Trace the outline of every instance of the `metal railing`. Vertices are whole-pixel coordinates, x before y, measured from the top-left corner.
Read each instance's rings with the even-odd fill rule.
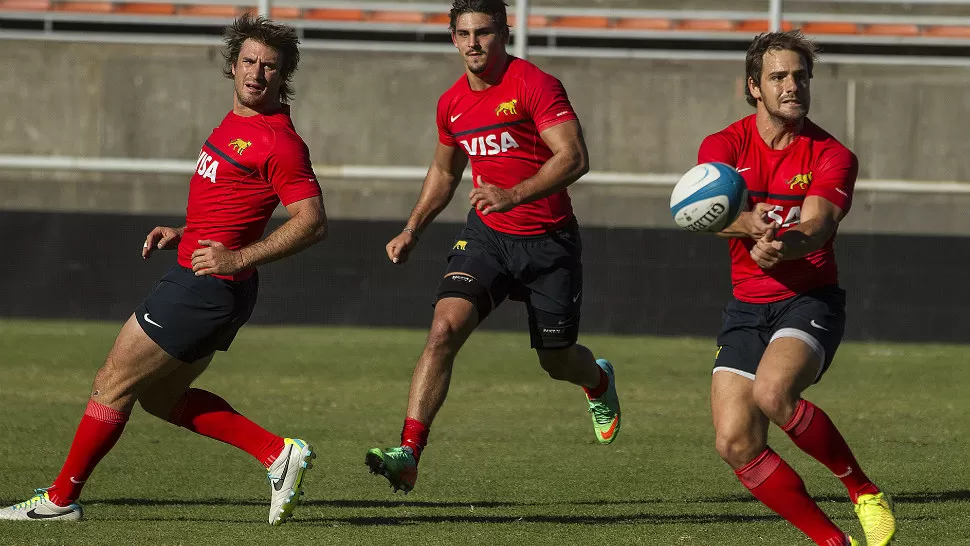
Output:
[[[111,172],[117,173],[190,175],[196,167],[196,162],[187,160],[110,158],[94,158],[55,156],[0,155],[0,169],[14,169],[44,171]],[[427,167],[412,166],[318,165],[314,165],[313,170],[320,179],[398,180],[418,182],[424,179],[427,173]],[[970,194],[970,182],[928,182],[904,180],[880,179],[857,181],[856,188],[863,191],[888,191],[902,193]],[[591,171],[582,178],[581,184],[603,184],[671,187],[679,180],[680,174],[664,173],[632,173],[601,171]],[[470,171],[466,171],[463,179],[470,180]]]

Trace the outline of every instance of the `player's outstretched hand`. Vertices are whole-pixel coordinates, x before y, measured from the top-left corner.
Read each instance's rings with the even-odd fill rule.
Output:
[[[213,275],[232,275],[244,269],[244,264],[240,253],[227,248],[220,242],[209,240],[199,240],[198,243],[203,247],[194,251],[192,255],[192,267],[196,276]]]
[[[750,252],[750,256],[760,268],[768,270],[774,267],[783,260],[786,246],[783,242],[775,239],[775,233],[778,228],[778,223],[772,223],[770,227],[762,237],[757,242]]]
[[[505,212],[514,208],[517,204],[511,191],[488,183],[482,180],[479,174],[477,187],[472,190],[469,195],[469,200],[472,206],[484,216],[494,212]]]
[[[765,236],[765,234],[777,228],[777,224],[768,217],[768,213],[774,210],[774,206],[763,202],[756,204],[753,210],[747,215],[746,230],[749,236],[754,239],[759,239]]]
[[[403,231],[391,240],[385,247],[388,257],[393,264],[402,264],[406,262],[409,256],[410,251],[416,246],[418,239],[414,233],[409,231]]]
[[[180,242],[181,234],[181,230],[176,228],[161,226],[157,226],[147,236],[142,249],[142,255],[143,259],[147,259],[155,249],[164,250],[176,248]]]

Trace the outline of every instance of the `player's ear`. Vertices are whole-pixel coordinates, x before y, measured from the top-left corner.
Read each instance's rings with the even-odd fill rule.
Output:
[[[510,43],[510,28],[507,24],[503,29],[504,37],[504,41],[505,45],[509,45]]]
[[[747,84],[750,95],[756,100],[761,100],[762,96],[760,88],[755,80],[749,76],[747,79]]]
[[[453,30],[450,32],[451,36],[451,40],[453,44],[457,49],[458,46],[456,36],[456,32]]]

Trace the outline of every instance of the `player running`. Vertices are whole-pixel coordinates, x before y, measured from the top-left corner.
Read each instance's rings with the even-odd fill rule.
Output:
[[[769,422],[779,426],[799,448],[829,468],[845,485],[870,546],[889,544],[896,531],[890,498],[865,475],[844,439],[825,412],[801,396],[804,390],[818,381],[831,364],[845,329],[845,292],[839,287],[833,244],[838,225],[850,209],[858,165],[855,155],[807,117],[816,46],[796,31],[762,34],[748,48],[746,63],[746,99],[757,111],[702,141],[697,162],[723,162],[735,167],[745,179],[755,209],[744,213],[718,235],[730,238],[734,299],[726,305],[712,377],[711,401],[717,451],[754,496],[822,546],[857,544],[824,514],[807,492],[801,477],[767,445]]]
[[[204,143],[190,184],[185,226],[154,228],[146,238],[141,255],[147,259],[155,249],[178,249],[178,264],[170,269],[122,328],[95,380],[89,401],[64,464],[53,484],[25,502],[0,510],[0,520],[78,521],[84,513],[77,501],[94,468],[118,441],[136,401],[150,414],[197,433],[233,445],[254,457],[267,468],[271,497],[268,523],[278,525],[290,516],[300,497],[302,480],[315,454],[306,440],[276,436],[238,413],[222,397],[190,385],[208,366],[216,350],[227,350],[240,327],[249,319],[256,301],[258,282],[256,267],[291,255],[323,239],[328,227],[320,189],[312,170],[307,147],[296,132],[289,115],[290,81],[299,61],[298,36],[291,27],[244,15],[225,30],[225,75],[234,81],[233,108]],[[291,217],[263,240],[259,240],[275,208],[281,201]]]
[[[579,122],[560,82],[526,61],[507,55],[509,31],[505,4],[500,0],[455,0],[449,15],[453,43],[464,61],[465,73],[439,99],[437,111],[438,144],[423,189],[403,231],[385,246],[391,262],[403,265],[421,233],[450,201],[470,158],[474,185],[469,197],[471,207],[465,227],[453,244],[445,274],[438,287],[434,315],[427,342],[414,370],[400,447],[369,450],[365,460],[371,471],[386,476],[394,490],[410,491],[414,487],[418,465],[433,420],[447,394],[455,356],[474,329],[507,297],[527,304],[532,348],[536,349],[541,367],[553,378],[583,386],[599,443],[613,443],[620,429],[620,411],[611,363],[596,359],[586,347],[577,344],[582,298],[581,240],[566,188],[588,171],[588,154]]]

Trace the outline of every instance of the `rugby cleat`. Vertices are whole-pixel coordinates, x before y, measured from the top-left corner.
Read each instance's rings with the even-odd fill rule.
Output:
[[[83,509],[79,504],[73,503],[65,507],[57,505],[50,499],[46,488],[35,489],[35,496],[25,501],[6,508],[0,509],[0,520],[71,521],[80,521],[83,516]]]
[[[401,489],[406,495],[412,490],[415,484],[417,476],[417,463],[414,457],[412,447],[401,447],[384,449],[374,448],[368,451],[365,457],[365,462],[372,474],[380,474],[387,478],[394,493]]]
[[[302,494],[302,482],[306,471],[312,467],[312,459],[317,458],[312,445],[304,440],[298,439],[285,438],[283,449],[272,465],[268,468],[267,477],[270,484],[271,502],[268,521],[272,526],[281,525],[287,519],[292,516],[293,511],[300,501]]]
[[[591,415],[595,433],[598,440],[601,444],[610,444],[615,440],[620,428],[621,417],[620,412],[620,406],[615,386],[615,376],[613,368],[610,362],[604,359],[599,359],[595,362],[608,375],[609,385],[605,393],[598,398],[591,399],[587,394],[588,410]]]
[[[896,525],[891,497],[882,492],[875,494],[859,495],[854,508],[865,534],[867,546],[885,546],[891,543],[896,531]]]

